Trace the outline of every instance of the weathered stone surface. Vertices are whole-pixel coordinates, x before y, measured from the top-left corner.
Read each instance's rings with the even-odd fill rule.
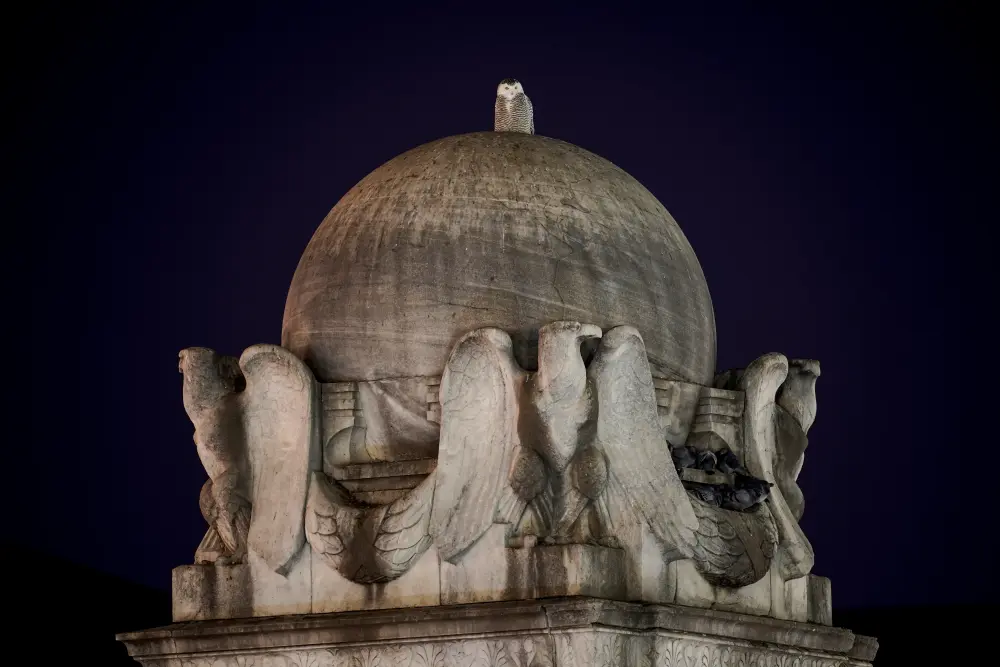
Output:
[[[436,404],[436,391],[432,392],[430,382],[437,382],[435,378],[409,377],[370,381],[321,383],[323,448],[324,468],[362,463],[427,458],[437,456],[438,423],[430,419],[430,408]]]
[[[317,472],[312,474],[305,520],[307,538],[315,554],[325,566],[360,584],[379,584],[396,579],[406,573],[432,544],[428,531],[435,488],[434,479],[425,477],[415,488],[388,504],[372,506],[358,503],[335,481]]]
[[[676,594],[673,600],[676,604],[730,611],[758,616],[772,615],[772,583],[770,573],[749,585],[735,588],[712,585],[703,577],[694,563],[688,559],[670,563],[668,569],[672,571],[670,577],[675,583]]]
[[[179,352],[179,369],[183,376],[183,406],[195,429],[194,439],[199,457],[209,478],[200,492],[199,505],[209,528],[195,552],[195,563],[240,563],[245,561],[251,514],[252,480],[247,444],[242,425],[241,391],[245,388],[246,381],[236,358],[220,355],[208,348],[194,347]]]
[[[666,441],[674,446],[684,444],[688,437],[703,386],[692,383],[654,378],[657,408]]]
[[[494,524],[453,564],[442,558],[440,568],[441,604],[458,604],[524,598],[528,597],[528,572],[527,549],[506,549],[506,526],[501,524]]]
[[[800,665],[804,667],[864,667],[873,661],[878,642],[846,630],[688,607],[626,603],[584,598],[555,598],[540,602],[495,603],[336,614],[306,615],[267,619],[193,622],[119,636],[133,657],[148,667],[244,667],[251,664],[303,667],[336,667],[353,664],[367,665],[492,667],[505,664],[526,667],[687,667],[694,664],[727,667],[760,664]]]
[[[742,437],[740,430],[745,401],[743,391],[731,391],[709,387],[702,387],[692,425],[689,444],[699,444],[704,448],[715,450],[727,447],[738,453],[741,451]]]
[[[505,541],[503,526],[496,525],[456,564],[441,561],[441,604],[447,604],[528,599],[578,595],[623,599],[626,595],[626,555],[623,550],[589,545],[554,545],[523,548],[502,548]]]
[[[776,467],[780,445],[776,433],[776,398],[788,375],[788,361],[783,355],[772,353],[761,357],[753,362],[740,377],[739,383],[746,396],[746,405],[743,423],[744,457],[748,470],[755,476],[776,485]],[[772,487],[768,501],[768,505],[777,525],[779,539],[776,566],[784,579],[788,580],[807,575],[814,564],[814,553],[811,545],[802,531],[792,510],[788,505],[779,486]]]
[[[666,549],[686,550],[696,539],[697,520],[689,498],[680,481],[661,431],[656,411],[656,396],[644,346],[644,340],[636,329],[622,325],[605,333],[598,351],[587,372],[596,390],[597,403],[596,445],[606,453],[611,478],[616,482],[609,485],[608,496],[622,495],[616,504],[627,506],[648,525],[652,533]]]
[[[312,612],[317,613],[430,606],[440,604],[440,561],[435,549],[431,547],[421,555],[415,565],[401,578],[380,583],[358,584],[326,566],[320,557],[313,553],[312,574]]]
[[[438,467],[435,472],[434,504],[431,513],[429,529],[442,560],[450,563],[472,547],[496,522],[517,523],[529,500],[541,492],[546,474],[536,453],[530,459],[531,451],[522,452],[518,430],[519,404],[525,375],[514,359],[511,339],[506,332],[491,328],[470,332],[457,343],[442,376],[441,390],[442,420]],[[511,465],[532,466],[531,474],[510,475]]]
[[[437,459],[415,459],[402,461],[363,463],[324,467],[324,472],[347,492],[353,500],[372,505],[387,505],[401,498],[414,489],[431,473],[436,469]]]
[[[464,333],[489,325],[514,333],[519,364],[533,371],[532,334],[549,322],[566,319],[591,322],[607,329],[625,322],[642,331],[655,375],[709,385],[715,367],[715,327],[710,295],[699,262],[679,227],[660,202],[624,171],[586,150],[554,139],[513,133],[483,132],[444,138],[404,153],[368,175],[341,199],[322,223],[302,255],[286,301],[282,344],[305,360],[322,382],[440,375],[453,346]]]
[[[179,566],[172,571],[172,617],[175,622],[248,617],[253,615],[252,589],[250,567],[246,564],[227,565],[204,564]]]
[[[806,576],[788,581],[784,583],[784,594],[786,602],[787,618],[797,621],[815,623],[825,625],[832,625],[832,601],[830,579],[810,574]]]
[[[252,513],[248,540],[250,549],[275,573],[286,574],[292,560],[298,555],[305,541],[303,521],[310,471],[319,468],[319,417],[316,411],[318,389],[312,374],[300,360],[283,348],[272,345],[256,345],[246,349],[239,360],[246,379],[246,388],[241,396],[243,424],[250,467],[253,474],[252,502],[259,510]]]
[[[652,378],[641,336],[630,326],[601,332],[595,325],[555,321],[539,332],[539,370],[532,374],[517,365],[510,336],[497,328],[473,331],[458,343],[439,385],[425,378],[391,383],[383,395],[391,398],[402,385],[416,407],[398,413],[423,428],[429,423],[421,413],[426,402],[441,401],[443,417],[439,458],[323,464],[324,472],[308,469],[318,465],[316,404],[350,409],[346,383],[320,392],[304,365],[281,348],[258,346],[244,354],[247,388],[237,401],[247,430],[244,467],[265,482],[252,486],[258,509],[252,521],[275,529],[277,551],[294,554],[277,569],[254,543],[249,546],[249,597],[253,615],[301,613],[310,610],[355,610],[420,604],[481,602],[572,595],[668,602],[824,622],[822,586],[799,590],[788,570],[790,560],[772,562],[778,538],[772,516],[782,496],[739,512],[698,500],[682,484],[673,457],[657,414],[657,386],[667,382]],[[746,387],[747,412],[733,401],[743,393],[717,389],[701,391],[701,403],[730,418],[742,414],[748,464],[774,480],[783,445],[777,438],[776,414],[793,414],[775,403],[784,379],[784,356],[770,355],[734,378]],[[244,609],[247,592],[214,587],[214,581],[196,580],[178,585],[178,599],[200,601],[178,607],[184,618],[210,618],[223,609]],[[727,449],[710,452],[684,445],[684,449],[738,472],[709,472],[681,468],[687,482],[734,481],[743,463]],[[795,413],[815,415],[808,382],[803,392],[781,390]],[[785,504],[782,539],[793,543],[798,524]],[[296,520],[299,493],[309,488],[304,517]],[[294,535],[301,527],[310,547],[295,549]],[[421,559],[434,544],[436,559]],[[588,353],[587,340],[601,339]],[[406,577],[419,561],[423,570]]]
[[[619,514],[637,514],[668,549],[685,548],[694,543],[697,521],[664,442],[656,407],[655,389],[641,335],[632,327],[617,327],[604,334],[598,327],[574,322],[548,323],[539,333],[538,371],[531,375],[517,365],[510,336],[498,329],[481,329],[461,338],[445,369],[440,390],[443,418],[430,531],[444,561],[455,563],[496,523],[512,525],[511,541],[529,539],[552,544],[578,543],[617,546],[608,504],[621,508]],[[580,352],[586,341],[603,337],[589,366]]]
[[[268,616],[309,613],[312,609],[312,580],[311,571],[312,561],[309,549],[302,549],[289,565],[289,569],[285,575],[276,572],[260,557],[251,551],[248,559],[252,590],[252,607],[254,616]]]
[[[201,509],[211,528],[196,551],[197,562],[245,563],[248,548],[256,553],[273,571],[284,574],[304,542],[303,517],[310,470],[319,466],[319,419],[316,413],[316,384],[310,370],[292,353],[275,345],[256,345],[246,349],[239,360],[220,356],[208,348],[190,348],[180,352],[180,369],[184,376],[183,404],[195,428],[195,439],[200,458],[210,478],[201,495]]]
[[[775,478],[795,520],[801,520],[804,510],[804,496],[796,482],[803,464],[805,450],[808,445],[808,432],[815,419],[817,411],[816,382],[820,374],[820,363],[814,360],[791,359],[789,363],[789,373],[778,394],[775,413],[777,450],[775,464]]]
[[[611,599],[624,599],[626,594],[624,555],[623,550],[589,545],[563,545],[541,546],[530,550],[531,564],[530,598],[541,598],[578,595],[599,597]]]

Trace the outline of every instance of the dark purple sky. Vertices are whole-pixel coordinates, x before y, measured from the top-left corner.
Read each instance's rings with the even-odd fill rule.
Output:
[[[507,75],[521,79],[535,106],[537,132],[578,144],[617,163],[648,187],[676,217],[701,260],[716,308],[720,368],[744,365],[769,350],[820,359],[819,412],[800,482],[806,494],[805,529],[817,552],[816,573],[831,577],[837,607],[985,601],[997,588],[994,568],[996,451],[990,366],[996,343],[986,316],[974,315],[995,300],[985,281],[997,271],[988,228],[996,225],[984,191],[995,184],[994,131],[982,17],[954,9],[890,14],[805,11],[750,14],[715,5],[711,13],[545,12],[534,4],[499,18],[454,6],[448,11],[365,3],[363,12],[329,9],[173,8],[121,2],[95,14],[40,4],[26,23],[8,22],[6,104],[6,224],[15,345],[8,348],[8,383],[22,394],[12,413],[5,492],[8,537],[74,561],[165,589],[173,566],[190,562],[204,528],[196,500],[204,477],[182,407],[176,351],[197,344],[235,355],[251,343],[278,342],[285,294],[300,253],[325,214],[349,188],[379,164],[416,145],[447,135],[491,128],[495,85]]]

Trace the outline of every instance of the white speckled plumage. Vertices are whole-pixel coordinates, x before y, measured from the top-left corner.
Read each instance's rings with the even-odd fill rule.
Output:
[[[498,132],[520,132],[534,135],[533,108],[530,100],[524,92],[522,84],[516,80],[510,78],[502,80],[498,86],[495,104],[495,117],[494,130]]]

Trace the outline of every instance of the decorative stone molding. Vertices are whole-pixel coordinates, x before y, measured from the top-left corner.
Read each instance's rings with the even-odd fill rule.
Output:
[[[584,598],[562,599],[531,603],[496,603],[336,615],[313,615],[240,621],[190,623],[119,636],[133,657],[148,667],[686,667],[865,667],[873,659],[878,643],[844,630],[686,607],[621,603]]]

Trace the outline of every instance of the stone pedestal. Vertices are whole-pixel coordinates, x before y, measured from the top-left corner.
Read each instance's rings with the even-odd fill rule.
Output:
[[[663,667],[837,667],[870,665],[878,646],[876,640],[833,627],[689,607],[617,602],[581,597],[519,602],[499,602],[373,611],[189,622],[118,636],[134,658],[147,667],[584,667],[594,666]]]

